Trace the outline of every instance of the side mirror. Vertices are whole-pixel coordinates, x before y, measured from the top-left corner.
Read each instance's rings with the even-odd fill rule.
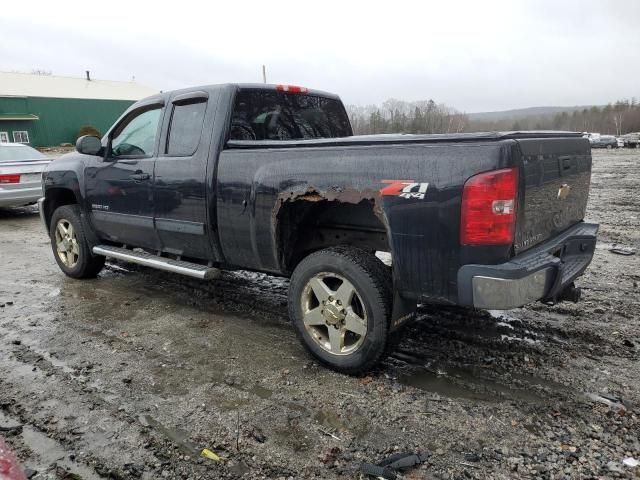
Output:
[[[79,153],[89,155],[98,155],[102,148],[101,141],[98,137],[89,135],[85,135],[78,138],[76,142],[76,149]]]

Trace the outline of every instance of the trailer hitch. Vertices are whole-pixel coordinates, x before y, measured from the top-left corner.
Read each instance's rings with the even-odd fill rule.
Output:
[[[557,299],[559,301],[570,301],[576,304],[580,300],[581,296],[581,288],[575,286],[573,282],[568,285],[565,289],[560,292]]]

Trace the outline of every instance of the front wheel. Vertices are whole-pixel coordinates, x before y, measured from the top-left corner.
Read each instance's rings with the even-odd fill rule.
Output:
[[[56,209],[52,216],[50,226],[50,238],[54,256],[61,270],[68,276],[74,278],[95,278],[105,264],[105,257],[93,255],[82,225],[80,215],[80,209],[78,205],[66,205]]]
[[[387,345],[392,298],[391,277],[389,270],[374,254],[357,248],[347,247],[332,247],[313,253],[302,260],[293,272],[289,290],[289,315],[303,343],[313,356],[326,365],[338,371],[349,374],[357,374],[368,370],[380,360]]]

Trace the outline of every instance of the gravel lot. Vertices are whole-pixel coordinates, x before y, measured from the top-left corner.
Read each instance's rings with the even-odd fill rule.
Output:
[[[315,364],[297,341],[286,315],[286,280],[259,274],[232,272],[209,284],[121,263],[110,263],[96,281],[73,281],[59,272],[34,208],[0,210],[0,432],[36,479],[78,479],[359,478],[358,468],[363,461],[374,462],[397,451],[430,452],[429,461],[407,473],[405,478],[498,478],[640,478],[640,467],[625,466],[624,458],[640,459],[640,254],[625,257],[609,251],[613,244],[640,248],[640,151],[594,151],[594,171],[588,218],[602,225],[594,263],[578,284],[584,288],[582,302],[487,313],[423,307],[416,323],[409,326],[393,355],[367,377],[354,378],[336,374]],[[220,462],[198,456],[205,446],[224,458]]]

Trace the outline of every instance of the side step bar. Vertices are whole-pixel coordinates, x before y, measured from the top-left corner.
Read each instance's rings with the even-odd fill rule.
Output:
[[[101,255],[165,271],[181,274],[199,279],[208,280],[216,278],[221,274],[219,269],[188,262],[170,259],[151,254],[147,252],[137,252],[129,249],[105,245],[100,245],[93,247],[93,253],[97,255]]]

